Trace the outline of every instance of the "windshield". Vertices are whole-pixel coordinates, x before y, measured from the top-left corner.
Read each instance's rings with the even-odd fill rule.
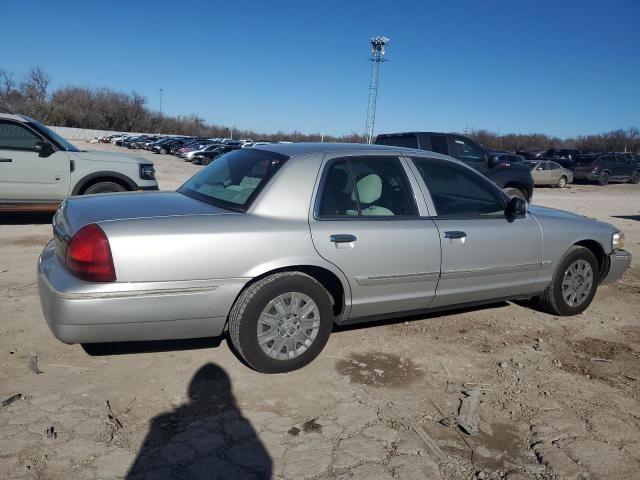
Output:
[[[81,151],[75,146],[62,137],[52,130],[36,121],[30,118],[30,124],[44,135],[57,144],[58,147],[65,151],[76,152]]]
[[[283,155],[271,152],[256,150],[236,150],[218,157],[214,162],[187,181],[178,191],[184,194],[205,202],[224,208],[237,211],[246,211],[255,197],[273,175],[288,158]]]

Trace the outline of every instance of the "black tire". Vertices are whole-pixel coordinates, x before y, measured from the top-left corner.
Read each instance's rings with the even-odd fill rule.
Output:
[[[322,285],[313,278],[300,272],[283,272],[268,276],[252,285],[243,292],[236,301],[229,316],[229,334],[231,342],[238,353],[249,366],[257,371],[264,373],[283,373],[299,369],[308,364],[317,357],[327,343],[333,324],[334,317],[331,300],[329,295]],[[271,300],[288,292],[300,292],[311,298],[318,308],[320,319],[317,335],[306,351],[293,358],[284,360],[272,358],[265,353],[258,342],[258,319]]]
[[[121,185],[117,183],[109,181],[103,181],[91,185],[84,191],[84,195],[105,193],[122,192],[126,191],[127,189]]]
[[[605,171],[601,173],[597,181],[599,185],[605,186],[609,184],[610,180],[610,174],[607,172]]]
[[[591,250],[580,246],[571,246],[567,251],[559,263],[547,288],[537,299],[541,307],[548,312],[560,316],[572,316],[582,313],[590,304],[596,294],[599,276],[599,271],[598,262]],[[567,302],[563,296],[563,282],[566,273],[573,264],[579,260],[583,260],[589,264],[592,270],[593,275],[591,288],[586,297],[579,305],[572,306]]]
[[[633,184],[639,184],[640,182],[640,171],[635,171],[632,175],[630,181]]]
[[[165,148],[160,148],[159,151],[159,153],[164,155],[165,153],[166,155],[167,151]]]
[[[505,192],[511,197],[517,197],[522,199],[527,200],[525,193],[521,190],[517,188],[513,187],[509,187],[504,189]]]
[[[567,184],[567,177],[563,175],[560,178],[557,185],[560,188],[565,188]]]

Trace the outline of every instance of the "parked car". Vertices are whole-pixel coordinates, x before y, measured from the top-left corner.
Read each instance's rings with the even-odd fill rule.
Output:
[[[213,143],[206,145],[197,150],[193,150],[182,154],[181,156],[187,161],[193,161],[194,156],[202,153],[211,152],[225,146],[225,145],[218,143]]]
[[[613,153],[602,154],[580,155],[574,158],[573,169],[574,179],[585,180],[595,182],[601,185],[606,185],[612,181],[619,182],[630,182],[636,184],[640,183],[640,165],[621,155],[617,155]]]
[[[158,190],[153,163],[143,158],[108,152],[82,151],[45,126],[26,116],[0,113],[0,210],[35,210],[54,211],[62,200],[69,195],[77,195],[138,190]]]
[[[38,265],[39,290],[44,315],[54,335],[66,344],[220,336],[226,327],[236,351],[253,369],[270,373],[291,371],[307,364],[323,350],[334,324],[342,325],[505,300],[537,298],[545,309],[557,315],[575,315],[587,309],[599,285],[617,280],[630,265],[631,255],[622,249],[625,237],[615,226],[556,209],[528,206],[524,199],[508,197],[498,186],[464,163],[436,153],[374,145],[301,143],[238,149],[223,156],[191,178],[177,192],[111,195],[67,199],[53,219],[55,237],[43,250]]]
[[[529,160],[524,163],[531,168],[531,173],[534,180],[535,186],[556,186],[560,188],[564,188],[568,184],[573,182],[573,172],[570,170],[563,167],[559,164],[555,162],[547,160]]]
[[[215,159],[224,154],[242,147],[227,145],[223,145],[213,149],[199,153],[192,158],[192,163],[199,165],[208,165],[214,161]]]
[[[179,148],[185,145],[185,140],[172,138],[158,144],[154,145],[151,151],[154,153],[163,154],[171,153],[175,149]]]
[[[587,153],[578,149],[548,149],[544,155],[544,159],[552,160],[566,168],[573,169],[575,157],[579,156]]]
[[[531,201],[534,185],[529,169],[521,165],[513,164],[496,163],[492,162],[483,148],[472,140],[462,135],[431,132],[407,132],[403,133],[383,134],[377,136],[375,144],[421,149],[449,155],[462,161],[486,176],[512,196],[516,196]]]

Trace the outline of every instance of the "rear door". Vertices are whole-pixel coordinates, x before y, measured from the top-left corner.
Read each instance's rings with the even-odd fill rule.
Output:
[[[413,161],[430,197],[426,200],[433,205],[432,217],[438,229],[442,243],[442,256],[441,277],[432,307],[455,305],[538,293],[537,281],[542,258],[542,231],[537,221],[529,215],[509,220],[505,215],[506,199],[498,187],[477,172],[453,162],[436,159],[417,157]]]
[[[438,230],[428,215],[423,197],[419,194],[415,176],[405,170],[407,161],[395,154],[368,156],[355,155],[337,158],[325,158],[321,180],[317,189],[314,210],[310,216],[310,225],[314,247],[321,256],[341,269],[349,281],[352,299],[350,318],[373,317],[392,313],[426,309],[434,298],[440,272],[440,240]]]
[[[59,202],[68,195],[70,182],[70,158],[67,152],[57,150],[49,156],[43,157],[35,150],[35,143],[45,141],[37,133],[20,122],[2,119],[0,123],[0,201],[5,203],[13,201]]]

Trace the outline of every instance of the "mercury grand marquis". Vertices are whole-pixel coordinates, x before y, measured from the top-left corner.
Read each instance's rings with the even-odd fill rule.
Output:
[[[235,151],[221,156],[174,192],[109,194],[67,198],[53,218],[54,237],[39,258],[39,290],[44,315],[53,334],[62,342],[82,344],[220,336],[226,331],[239,355],[254,369],[267,373],[289,372],[307,364],[322,352],[333,326],[517,299],[533,299],[552,314],[568,316],[583,312],[593,300],[597,286],[617,280],[630,265],[631,255],[622,249],[625,236],[609,224],[559,210],[528,205],[524,199],[511,198],[483,176],[455,159],[430,152],[375,145],[301,143],[269,145]]]

